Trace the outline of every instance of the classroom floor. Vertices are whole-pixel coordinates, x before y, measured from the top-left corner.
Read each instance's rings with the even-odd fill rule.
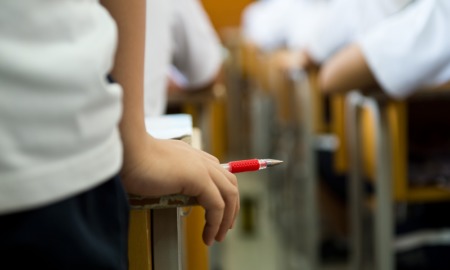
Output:
[[[277,229],[275,223],[270,218],[268,200],[265,200],[269,194],[264,181],[271,181],[267,177],[267,171],[261,171],[254,173],[246,173],[238,175],[241,198],[251,198],[254,202],[253,208],[256,210],[251,213],[254,220],[250,225],[245,215],[250,214],[243,208],[233,230],[231,230],[223,243],[217,244],[211,250],[211,270],[284,270],[283,253],[283,244],[277,236]],[[318,270],[343,270],[348,267],[344,264],[340,263],[323,265]]]

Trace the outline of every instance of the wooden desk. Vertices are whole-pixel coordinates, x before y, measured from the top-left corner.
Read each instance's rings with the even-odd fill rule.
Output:
[[[135,270],[147,269],[150,270],[179,270],[183,269],[182,245],[181,244],[182,239],[180,223],[181,207],[193,202],[188,197],[175,195],[154,199],[130,196],[130,203],[132,207],[130,219],[129,246],[129,270]]]
[[[395,101],[384,95],[363,95],[358,92],[354,92],[348,95],[347,104],[348,141],[350,161],[350,182],[349,193],[352,230],[352,269],[364,269],[363,261],[364,255],[369,252],[364,249],[363,238],[369,233],[363,225],[365,199],[363,195],[363,176],[374,178],[376,206],[374,208],[375,244],[375,263],[376,269],[385,270],[395,269],[395,261],[393,245],[394,233],[394,217],[393,206],[394,202],[424,202],[450,200],[450,192],[437,187],[411,188],[408,183],[407,164],[407,104],[409,100],[420,99],[435,96],[449,98],[450,91],[439,89],[422,91],[405,101]],[[363,149],[366,154],[361,154]]]
[[[181,220],[184,212],[184,207],[199,205],[194,198],[183,195],[176,195],[164,196],[156,198],[129,195],[129,201],[131,206],[129,236],[129,270],[181,270],[186,269],[185,244],[184,224]],[[192,138],[186,138],[195,147],[200,148],[199,130],[194,129]],[[200,237],[197,241],[201,241]]]
[[[194,129],[193,146],[212,154],[221,160],[225,160],[227,142],[226,133],[225,104],[227,100],[227,88],[220,77],[213,86],[198,90],[179,92],[175,94],[169,95],[169,105],[181,109],[183,113],[191,115],[193,120]],[[183,239],[185,270],[209,270],[210,258],[209,248],[202,242],[202,232],[204,225],[204,209],[200,206],[189,208],[189,214],[182,219],[182,231],[186,232]],[[215,257],[211,256],[213,261]]]

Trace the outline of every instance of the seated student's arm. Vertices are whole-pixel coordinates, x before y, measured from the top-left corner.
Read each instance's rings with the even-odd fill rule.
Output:
[[[205,81],[200,84],[194,85],[190,84],[181,72],[177,70],[173,66],[171,73],[167,77],[167,89],[168,95],[175,95],[186,92],[196,92],[207,91],[217,83],[223,82],[224,78],[223,77],[223,66],[221,66],[217,72],[216,72]]]
[[[360,48],[357,44],[351,44],[340,51],[333,56],[322,65],[320,73],[320,83],[322,91],[326,93],[343,93],[357,89],[363,91],[371,91],[378,88],[378,84],[373,74],[368,65]]]
[[[234,222],[239,209],[239,197],[236,177],[220,166],[218,159],[204,152],[193,148],[186,143],[175,140],[158,140],[147,134],[144,123],[143,92],[145,25],[145,0],[126,1],[122,0],[105,0],[101,2],[107,8],[117,23],[119,32],[119,43],[112,75],[115,80],[121,84],[124,90],[123,105],[123,113],[120,128],[124,149],[124,161],[121,175],[124,186],[129,193],[147,196],[159,196],[171,194],[183,194],[196,197],[198,202],[206,209],[206,222],[203,234],[203,241],[210,246],[214,240],[221,241]]]
[[[306,49],[294,50],[285,49],[277,51],[273,54],[273,63],[277,71],[284,73],[288,72],[294,69],[298,69],[307,70],[318,68],[319,64],[314,61],[309,53]]]
[[[172,45],[172,62],[173,68],[183,79],[183,83],[179,84],[175,78],[169,78],[169,83],[173,83],[172,86],[179,86],[168,89],[170,90],[189,90],[191,91],[207,89],[216,83],[220,77],[223,63],[222,46],[220,41],[204,8],[199,0],[179,0],[174,7],[171,29]]]

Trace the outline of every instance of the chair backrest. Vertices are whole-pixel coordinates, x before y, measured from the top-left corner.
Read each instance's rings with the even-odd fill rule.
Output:
[[[450,192],[433,183],[419,186],[411,184],[415,176],[411,174],[409,157],[411,153],[411,140],[412,136],[411,132],[417,132],[425,134],[432,132],[437,132],[449,124],[447,118],[441,116],[440,120],[442,124],[438,124],[439,120],[436,123],[437,115],[428,114],[428,117],[434,117],[433,125],[429,124],[425,126],[413,129],[414,126],[420,125],[420,121],[424,122],[432,121],[432,119],[413,117],[411,109],[413,103],[417,104],[421,104],[421,112],[431,111],[436,110],[436,103],[432,101],[434,96],[438,96],[437,100],[442,103],[442,96],[447,94],[441,87],[436,90],[427,90],[416,95],[406,100],[400,101],[385,97],[380,109],[386,120],[389,142],[389,155],[392,163],[391,167],[392,169],[391,173],[393,188],[393,196],[396,201],[409,202],[422,202],[450,200]],[[375,156],[377,151],[375,137],[374,117],[369,109],[362,108],[360,120],[360,137],[362,141],[362,163],[364,175],[369,179],[375,179],[377,167]],[[450,114],[450,100],[448,97],[448,106],[444,105]],[[450,147],[448,151],[450,155]]]

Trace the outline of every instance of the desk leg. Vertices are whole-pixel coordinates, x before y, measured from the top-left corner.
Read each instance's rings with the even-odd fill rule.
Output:
[[[183,270],[182,254],[181,245],[182,247],[181,238],[180,215],[178,208],[170,208],[166,209],[158,209],[152,210],[152,226],[153,258],[153,270]]]
[[[305,221],[304,221],[306,233],[301,241],[304,241],[305,250],[305,254],[309,268],[307,269],[316,269],[318,265],[318,239],[319,241],[318,218],[317,185],[317,168],[315,150],[315,143],[316,139],[314,131],[313,119],[315,118],[312,97],[312,89],[305,72],[299,71],[295,74],[292,73],[295,84],[295,99],[301,108],[299,112],[299,129],[302,142],[298,150],[301,154],[304,163],[303,170],[304,179],[300,180],[304,182],[304,188],[303,192],[305,207]]]
[[[391,164],[388,130],[387,115],[385,108],[380,102],[374,99],[369,99],[369,105],[374,114],[376,130],[376,179],[376,205],[375,216],[375,252],[377,269],[382,270],[392,270],[395,266],[394,258],[393,239],[394,236],[393,231],[394,222],[392,185]]]
[[[359,129],[360,107],[362,101],[362,97],[358,92],[353,92],[348,95],[347,102],[347,111],[346,113],[348,130],[347,137],[347,145],[349,148],[350,166],[348,191],[349,197],[349,210],[351,226],[351,246],[350,269],[353,270],[359,270],[363,269],[364,246],[363,243],[363,227],[364,211],[363,207],[364,203],[363,189],[361,173],[361,141],[358,134]]]

